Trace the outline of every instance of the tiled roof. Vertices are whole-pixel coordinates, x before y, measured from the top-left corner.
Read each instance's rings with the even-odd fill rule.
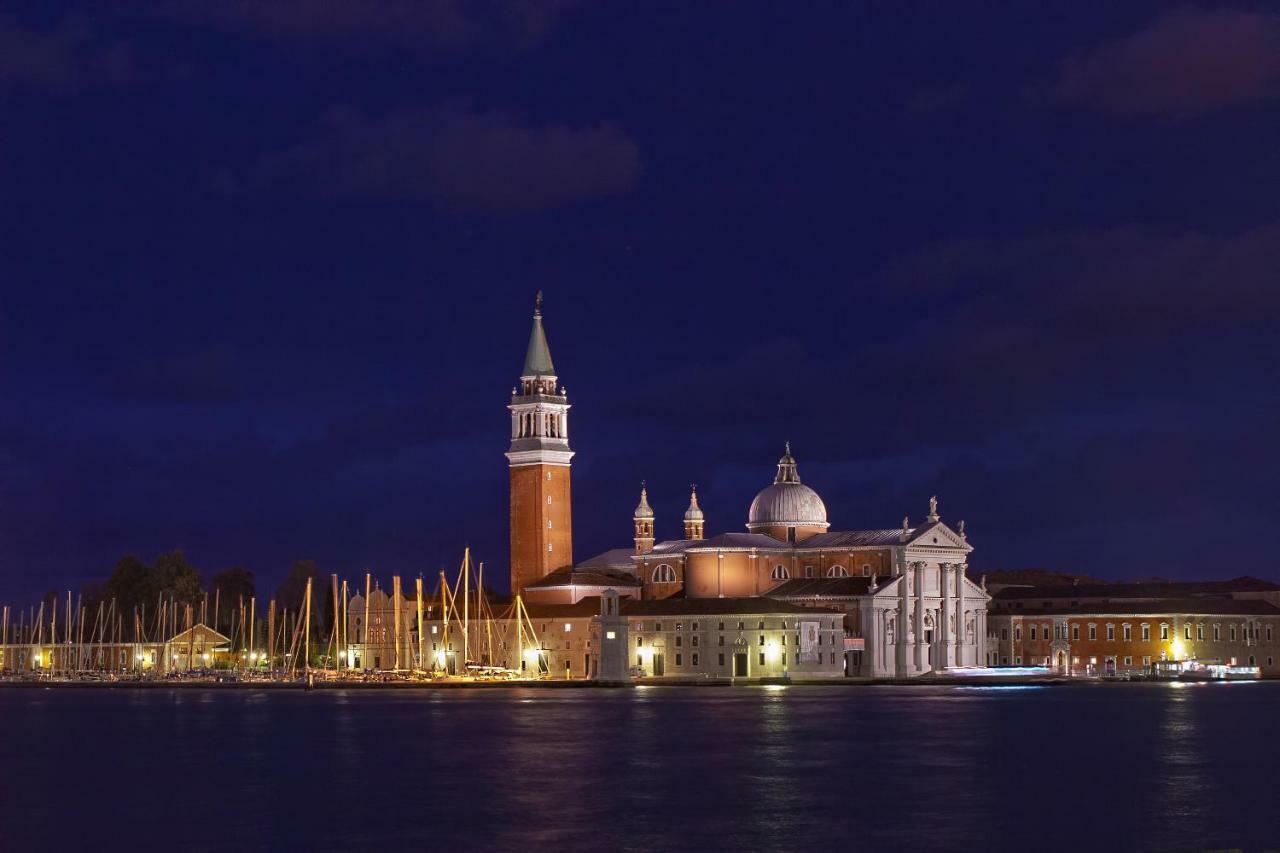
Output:
[[[738,598],[672,598],[649,600],[624,599],[621,605],[622,614],[628,616],[731,615],[800,614],[819,612],[835,612],[820,608],[805,607],[766,597]]]
[[[840,531],[832,531],[812,536],[798,543],[798,548],[830,548],[887,545],[899,545],[911,539],[919,528],[910,531],[908,537],[904,539],[902,528],[891,529]]]
[[[788,580],[769,591],[767,595],[772,598],[799,598],[823,596],[859,596],[868,594],[871,578],[855,576],[839,578],[803,578]],[[893,577],[881,577],[877,582],[880,587],[893,582]]]
[[[604,568],[631,571],[633,564],[632,557],[635,552],[633,548],[615,548],[602,553],[581,562],[575,568],[579,570],[586,569]]]
[[[527,585],[525,589],[538,589],[574,585],[611,587],[641,587],[641,582],[629,573],[602,568],[598,569],[593,568],[583,569],[566,567],[553,571],[538,581]]]
[[[1081,599],[1085,598],[1130,599],[1188,596],[1198,596],[1229,595],[1234,592],[1280,591],[1280,585],[1259,579],[1246,576],[1225,581],[1126,583],[1053,586],[1011,586],[1003,589],[995,596],[996,600],[1016,600],[1066,598]]]
[[[1204,597],[1191,598],[1163,599],[1144,599],[1101,601],[1097,600],[1084,601],[1072,606],[1022,610],[1000,609],[990,611],[994,616],[1019,616],[1030,619],[1051,615],[1087,615],[1110,616],[1139,615],[1259,615],[1280,616],[1280,609],[1268,602],[1258,599],[1239,599]]]

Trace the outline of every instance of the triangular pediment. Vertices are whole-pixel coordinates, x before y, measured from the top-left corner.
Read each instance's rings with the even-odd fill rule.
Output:
[[[973,548],[958,533],[943,522],[939,521],[919,526],[912,533],[911,537],[906,543],[908,547],[917,546],[928,548],[954,548],[969,552]]]
[[[219,644],[230,643],[231,639],[202,623],[198,623],[194,626],[179,633],[169,640],[170,644],[192,643]]]

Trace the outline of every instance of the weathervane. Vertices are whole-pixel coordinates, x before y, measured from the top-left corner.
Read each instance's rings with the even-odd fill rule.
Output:
[[[541,306],[543,299],[543,294],[540,289],[536,292],[535,301],[535,317],[541,317]]]

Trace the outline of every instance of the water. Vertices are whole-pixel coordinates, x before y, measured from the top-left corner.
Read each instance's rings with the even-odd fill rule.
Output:
[[[1280,683],[1201,685],[1084,685],[1046,688],[940,687],[641,688],[627,691],[518,689],[277,692],[270,691],[0,689],[0,850],[407,850],[578,849],[655,851],[689,849],[782,850],[912,849],[1109,850],[1273,847],[1280,844]]]

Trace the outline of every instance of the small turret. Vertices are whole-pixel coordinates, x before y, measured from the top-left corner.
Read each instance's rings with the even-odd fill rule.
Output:
[[[636,554],[646,554],[653,550],[654,543],[654,513],[647,500],[647,489],[643,480],[640,499],[633,516],[635,548]]]
[[[691,485],[691,495],[690,504],[684,516],[684,531],[686,540],[701,540],[705,538],[704,532],[705,526],[705,516],[697,501],[696,485]]]

